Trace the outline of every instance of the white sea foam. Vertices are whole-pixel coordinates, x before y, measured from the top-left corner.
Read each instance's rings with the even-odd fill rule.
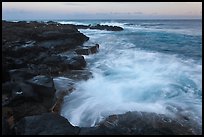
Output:
[[[202,31],[198,31],[195,29],[190,28],[188,29],[183,29],[181,28],[177,29],[179,28],[175,29],[171,28],[170,30],[170,28],[166,28],[163,26],[159,26],[157,27],[153,26],[149,26],[135,25],[124,25],[123,28],[133,32],[137,31],[139,32],[143,31],[141,32],[164,32],[171,33],[182,34],[196,36],[200,36],[202,35]]]
[[[115,26],[124,27],[126,23],[123,23],[115,21],[110,21],[112,22],[101,22],[100,25],[102,25]]]
[[[75,21],[57,21],[58,23],[63,24],[68,24],[81,25],[89,25],[89,24]]]
[[[197,118],[197,120],[202,121],[202,114],[201,110],[202,106],[201,99],[202,93],[202,65],[194,62],[193,60],[183,60],[175,55],[171,55],[155,52],[149,52],[137,49],[135,44],[125,42],[121,37],[119,40],[117,35],[113,35],[109,32],[103,32],[95,34],[91,31],[84,30],[84,33],[91,38],[90,40],[98,42],[100,46],[100,52],[96,54],[92,55],[87,58],[88,66],[94,74],[94,78],[84,82],[77,83],[76,90],[71,95],[64,97],[64,103],[62,108],[61,115],[68,119],[73,125],[82,126],[93,126],[100,121],[109,115],[114,114],[120,114],[129,111],[140,111],[160,113],[164,114],[168,114],[172,113],[166,107],[172,104],[175,106],[183,108],[183,112],[188,112]]]
[[[70,89],[74,85],[74,81],[71,79],[64,77],[55,77],[54,79],[53,77],[54,84],[56,91],[56,96],[59,97],[61,93]]]

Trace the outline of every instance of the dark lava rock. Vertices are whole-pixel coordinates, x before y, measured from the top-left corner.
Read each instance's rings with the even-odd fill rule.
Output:
[[[5,118],[2,117],[2,135],[8,135],[10,127],[9,129],[9,127],[8,123]]]
[[[99,49],[99,44],[95,44],[95,45],[90,47],[91,53],[94,54],[92,53],[97,53]]]
[[[96,127],[82,127],[80,130],[79,136],[80,135],[109,135],[105,133],[107,132],[104,130],[107,130],[102,128]]]
[[[117,115],[112,115],[107,118],[96,127],[97,130],[91,130],[88,132],[84,132],[87,134],[91,134],[97,132],[97,134],[99,129],[102,128],[104,132],[103,134],[112,134],[131,135],[180,135],[184,135],[201,134],[201,131],[200,131],[196,133],[193,131],[195,131],[193,125],[195,124],[189,125],[189,123],[183,124],[180,123],[179,120],[160,114],[144,112],[126,112],[128,113]]]
[[[39,74],[47,74],[58,73],[58,71],[61,71],[59,67],[50,66],[49,64],[44,67],[49,69],[46,70],[42,67],[44,59],[62,52],[73,49],[81,45],[90,38],[88,37],[78,31],[74,25],[64,25],[56,23],[50,22],[46,23],[40,22],[35,22],[37,21],[26,23],[28,22],[12,22],[2,21],[2,58],[2,66],[3,82],[10,80],[9,77],[9,70],[29,67],[32,65],[38,65],[34,67],[37,69],[32,69]]]
[[[35,73],[29,69],[27,68],[21,68],[19,69],[14,69],[9,71],[9,73],[11,81],[17,82],[27,80],[31,78],[37,74]]]
[[[41,103],[45,108],[50,109],[54,104],[56,100],[55,93],[56,90],[54,86],[53,78],[50,77],[50,76],[38,75],[40,76],[36,76],[31,79],[26,81],[26,83],[30,84],[32,87],[35,93],[37,93],[40,98],[42,101]]]
[[[122,31],[123,29],[123,28],[118,26],[114,26],[102,25],[98,24],[94,26],[88,25],[89,26],[83,25],[74,25],[79,29],[95,29],[100,30],[115,31]]]
[[[90,29],[97,29],[101,30],[114,31],[122,31],[123,29],[123,28],[118,26],[114,26],[102,25],[98,24],[95,26],[91,26]]]
[[[62,76],[64,76],[68,78],[72,79],[76,81],[84,80],[88,80],[89,78],[93,78],[93,77],[92,73],[88,70],[84,69],[85,70],[72,70],[64,73]]]
[[[40,95],[47,97],[52,96],[54,96],[55,92],[55,89],[53,79],[51,77],[42,75],[38,75],[40,76],[36,76],[29,80],[27,80],[27,84],[28,83],[33,86],[34,91]]]
[[[71,58],[67,60],[67,62],[69,65],[70,69],[79,70],[84,69],[82,68],[86,67],[86,62],[83,56],[78,55],[78,56],[71,57]]]
[[[66,35],[67,34],[70,36],[74,35],[74,37],[77,36],[81,36],[77,34],[80,33],[74,25],[63,24],[56,24],[50,23],[52,24],[40,22],[32,22],[28,23],[24,22],[9,22],[5,21],[3,22],[2,23],[2,27],[3,39],[11,41],[15,41],[30,40],[34,40],[36,41],[43,40],[43,38],[48,39],[46,38],[50,39],[50,35],[51,37],[53,36],[59,38],[64,34]],[[8,39],[9,37],[10,35],[10,40]],[[86,38],[88,37],[83,37]],[[63,37],[65,37],[64,35]],[[16,33],[17,32],[19,33]]]
[[[151,113],[145,112],[127,112],[127,113],[119,115],[113,115],[108,117],[100,126],[101,127],[110,128],[116,131],[115,133],[124,134],[132,134],[151,135],[185,135],[194,134],[191,130],[192,127],[189,125],[183,125],[178,122],[178,120],[171,118],[162,114]],[[120,129],[122,130],[117,130]]]
[[[14,131],[11,129],[7,120],[5,117],[2,117],[2,135],[14,135]]]
[[[15,83],[17,84],[13,87],[12,92],[12,96],[10,98],[9,104],[7,105],[11,106],[15,106],[21,103],[24,103],[26,101],[30,101],[34,100],[35,101],[40,101],[38,94],[34,92],[34,91],[31,85],[24,83],[25,82],[21,82],[19,83]]]
[[[45,114],[26,117],[19,121],[15,126],[15,130],[17,135],[75,135],[79,133],[79,128],[77,127],[72,126],[65,118],[57,114],[51,113],[43,113]]]
[[[13,115],[15,122],[16,122],[23,118],[27,116],[38,115],[44,113],[49,112],[49,109],[51,108],[47,108],[40,102],[28,101],[24,102],[26,101],[22,102],[17,105],[12,107],[13,109]]]
[[[8,81],[4,83],[2,83],[2,94],[7,94],[7,95],[12,93],[12,90],[15,85],[15,83],[13,82]]]
[[[7,106],[14,107],[20,104],[20,103],[24,103],[26,101],[41,101],[41,98],[37,95],[39,94],[35,93],[31,85],[24,82],[20,82],[21,81],[17,82],[7,82],[2,84],[2,106]]]
[[[100,45],[96,44],[92,46],[84,46],[79,49],[76,49],[75,52],[80,55],[86,55],[93,54],[98,52],[99,46]]]
[[[3,97],[2,100],[2,105],[3,107],[7,106],[8,107],[12,107],[14,120],[17,121],[26,116],[30,116],[47,112],[49,112],[51,108],[54,104],[56,100],[54,95],[49,97],[41,94],[38,94],[39,92],[33,89],[33,86],[27,83],[19,82],[21,83],[15,83],[17,84],[13,87],[12,88],[12,93],[10,93],[10,95],[5,96],[4,98],[8,100],[3,100]]]
[[[79,29],[86,29],[90,28],[91,25],[74,25]]]
[[[53,79],[56,90],[56,93],[55,94],[58,99],[63,92],[64,92],[68,94],[70,93],[71,89],[73,89],[75,81],[74,83],[73,79],[68,78],[64,77],[57,77]]]
[[[45,64],[50,65],[54,65],[59,64],[66,59],[66,57],[62,57],[58,55],[52,55],[54,56],[49,56],[45,57],[42,63]]]
[[[89,48],[84,48],[84,47],[80,49],[76,49],[75,52],[80,55],[87,55],[91,54],[91,52]]]
[[[10,104],[10,101],[12,97],[12,89],[17,85],[12,82],[8,81],[4,83],[2,83],[2,107],[7,105]]]
[[[9,72],[8,73],[9,69],[8,70],[7,66],[2,65],[2,83],[7,82],[5,81],[10,81]]]
[[[49,24],[59,24],[59,23],[52,21],[49,21],[45,23]]]

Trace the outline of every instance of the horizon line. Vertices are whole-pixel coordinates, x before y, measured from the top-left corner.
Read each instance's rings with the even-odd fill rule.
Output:
[[[149,19],[122,19],[118,18],[114,19],[103,19],[105,18],[97,19],[99,18],[95,19],[90,19],[86,18],[88,19],[24,19],[26,20],[20,19],[2,19],[2,21],[35,21],[40,20],[44,21],[42,20],[46,21],[44,20],[48,21],[46,20],[52,21],[57,20],[59,21],[64,20],[202,20],[202,18],[186,18],[182,19],[174,18],[163,18],[165,19],[161,18]]]

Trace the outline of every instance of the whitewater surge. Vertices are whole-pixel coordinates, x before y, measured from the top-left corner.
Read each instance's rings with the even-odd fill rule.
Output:
[[[140,36],[137,29],[132,29],[124,23],[117,23],[122,24],[125,30],[121,32],[111,32],[96,30],[80,30],[81,32],[90,37],[90,41],[99,43],[100,47],[99,53],[91,55],[85,57],[87,61],[87,66],[93,74],[93,78],[86,81],[82,81],[75,84],[76,90],[69,95],[64,97],[64,101],[61,112],[61,115],[68,119],[70,123],[77,126],[86,127],[94,126],[103,119],[112,114],[121,114],[130,111],[136,111],[153,112],[173,116],[179,114],[188,115],[202,126],[202,65],[199,59],[195,60],[192,56],[194,55],[190,54],[183,56],[177,51],[167,53],[160,50],[146,50],[141,48],[137,40]],[[147,45],[158,41],[149,41],[145,39]],[[171,49],[170,45],[166,40],[167,48]],[[149,36],[150,40],[155,34]],[[193,34],[192,38],[197,37]],[[132,41],[133,35],[135,41]],[[106,21],[104,24],[108,24]],[[158,42],[157,44],[162,44]]]

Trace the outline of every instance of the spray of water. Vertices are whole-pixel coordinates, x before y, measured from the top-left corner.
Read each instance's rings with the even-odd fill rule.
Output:
[[[71,95],[64,98],[64,106],[61,113],[65,117],[74,125],[83,126],[93,126],[107,116],[113,114],[120,114],[129,111],[140,111],[162,113],[168,113],[167,106],[172,103],[185,108],[197,110],[201,110],[201,105],[199,105],[199,100],[196,105],[195,99],[201,94],[201,66],[195,64],[195,69],[192,69],[192,62],[181,60],[173,56],[155,53],[150,53],[142,51],[127,51],[127,50],[114,56],[110,54],[104,61],[100,60],[101,63],[95,61],[95,65],[93,68],[94,78],[84,82],[78,83],[76,90]],[[200,112],[195,112],[199,114]]]
[[[202,123],[202,104],[201,100],[202,96],[202,64],[198,63],[193,60],[180,58],[175,55],[169,55],[164,53],[144,51],[136,48],[136,46],[132,43],[128,43],[122,38],[118,39],[117,35],[113,35],[112,32],[97,31],[98,32],[96,36],[96,30],[93,31],[89,30],[85,30],[86,34],[94,41],[98,42],[100,46],[100,52],[96,54],[85,57],[88,63],[88,67],[92,71],[94,78],[76,84],[76,90],[69,95],[64,97],[64,101],[61,112],[61,115],[68,119],[70,123],[77,126],[86,127],[93,126],[111,114],[120,114],[129,111],[137,111],[152,112],[164,114],[188,113],[198,121]]]

